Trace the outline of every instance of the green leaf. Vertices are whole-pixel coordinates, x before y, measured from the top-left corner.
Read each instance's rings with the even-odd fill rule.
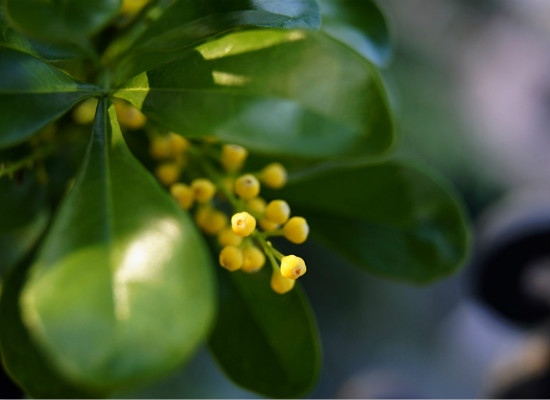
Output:
[[[82,44],[92,35],[100,30],[119,11],[122,0],[3,0],[4,10],[11,24],[24,33],[41,41]]]
[[[376,164],[358,165],[328,169],[319,173],[311,173],[294,180],[284,189],[277,192],[277,197],[285,199],[291,204],[294,215],[303,215],[308,220],[312,236],[362,268],[379,276],[421,283],[429,282],[452,273],[464,263],[469,247],[469,233],[464,210],[450,186],[438,176],[410,164],[393,161]]]
[[[173,1],[168,8],[162,3],[157,7],[150,11],[152,23],[146,25],[146,29],[133,40],[134,46],[126,55],[124,62],[116,73],[117,81],[121,82],[130,77],[178,57],[182,51],[210,38],[239,29],[255,27],[297,29],[318,29],[320,25],[319,9],[315,0],[289,0],[283,1],[261,0],[233,0],[229,1],[209,0],[203,0],[196,2],[185,0]]]
[[[290,30],[261,30],[230,34],[219,40],[207,43],[177,60],[139,75],[127,83],[115,95],[129,100],[153,120],[184,136],[197,137],[209,135],[225,141],[240,144],[256,152],[274,155],[280,154],[313,158],[358,156],[365,157],[380,155],[389,149],[394,139],[392,122],[383,87],[376,69],[362,57],[322,33]]]
[[[33,173],[27,172],[24,176],[23,180],[20,184],[15,180],[11,180],[6,177],[0,179],[0,210],[3,210],[0,220],[0,278],[23,258],[46,228],[50,213],[46,206],[46,188],[38,183]]]
[[[6,47],[0,46],[0,107],[1,111],[0,116],[0,148],[12,146],[26,140],[33,134],[66,112],[78,102],[99,92],[97,87],[76,81],[61,71],[30,55]]]
[[[213,316],[214,300],[211,261],[205,245],[188,215],[183,213],[131,154],[124,143],[113,106],[107,111],[107,99],[102,99],[99,104],[91,142],[75,184],[62,204],[52,227],[30,272],[30,276],[21,296],[23,318],[33,337],[59,370],[72,381],[95,390],[106,391],[143,383],[182,364],[205,337]]]
[[[380,66],[386,65],[389,61],[392,55],[392,49],[390,36],[387,24],[384,16],[374,1],[368,0],[319,0],[322,17],[322,29],[332,36],[346,44],[365,57]]]
[[[307,300],[298,286],[288,293],[280,295],[272,291],[269,284],[271,269],[267,266],[259,272],[252,274],[220,271],[220,288],[219,315],[209,342],[211,352],[225,373],[238,385],[266,396],[278,398],[292,397],[296,398],[307,394],[312,388],[318,376],[320,364],[320,345],[314,320]]]
[[[63,61],[77,58],[83,56],[82,51],[73,45],[65,44],[50,44],[40,41],[28,38],[10,27],[5,17],[3,5],[0,3],[0,44],[35,56],[44,60],[51,61]]]
[[[19,297],[34,255],[34,253],[28,255],[17,268],[10,273],[4,283],[0,303],[0,346],[2,361],[6,370],[12,378],[22,389],[29,396],[36,398],[98,398],[101,394],[88,392],[83,388],[78,388],[63,377],[55,370],[47,358],[42,354],[33,341],[22,321],[19,304]]]

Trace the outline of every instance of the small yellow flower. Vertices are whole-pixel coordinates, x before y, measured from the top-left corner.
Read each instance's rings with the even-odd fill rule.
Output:
[[[280,226],[276,223],[270,220],[264,218],[260,220],[259,219],[259,224],[262,230],[266,232],[271,232],[277,230],[279,227]]]
[[[98,100],[95,98],[91,98],[84,101],[77,106],[73,111],[73,120],[78,124],[85,125],[90,124],[94,121]]]
[[[296,281],[292,279],[289,279],[283,276],[278,270],[274,270],[271,277],[270,286],[275,292],[279,294],[283,294],[289,292],[294,286]]]
[[[200,229],[207,234],[211,235],[215,235],[219,233],[222,229],[226,227],[228,222],[228,218],[226,214],[218,210],[211,208],[207,206],[199,208],[195,216],[195,220]]]
[[[175,198],[180,206],[184,209],[189,209],[192,207],[194,198],[193,197],[193,192],[191,188],[187,185],[183,183],[175,183],[170,187],[170,191],[171,195]]]
[[[229,270],[229,271],[233,271],[237,270],[242,267],[243,261],[243,257],[242,252],[239,248],[232,246],[225,246],[221,251],[219,257],[219,262],[221,266]]]
[[[118,121],[121,125],[125,126],[130,129],[138,129],[143,127],[146,123],[147,119],[145,115],[141,113],[138,109],[126,102],[116,98],[114,104],[117,116]]]
[[[245,161],[248,154],[247,150],[239,145],[231,144],[227,144],[222,147],[221,163],[223,167],[227,170],[232,172],[240,170]]]
[[[283,165],[279,163],[271,163],[262,169],[259,175],[261,181],[267,186],[274,189],[280,189],[286,184],[288,176],[287,177],[287,172]]]
[[[245,205],[248,210],[252,213],[253,213],[257,215],[263,215],[264,212],[266,207],[266,202],[263,198],[259,197],[255,197],[246,201]]]
[[[225,246],[238,246],[242,243],[243,239],[243,238],[237,235],[233,232],[232,228],[228,227],[223,229],[218,233],[218,235],[217,239],[220,245]]]
[[[294,255],[290,255],[282,258],[281,263],[280,271],[282,275],[286,278],[291,279],[296,279],[305,274],[306,270],[306,266],[303,259]]]
[[[178,180],[180,176],[180,167],[175,163],[164,163],[160,165],[155,169],[155,173],[158,179],[162,184],[166,186],[170,186]]]
[[[250,174],[245,174],[238,178],[235,182],[235,191],[238,196],[244,199],[251,199],[259,195],[260,189],[260,184],[258,180],[254,175]]]
[[[205,203],[211,200],[216,192],[216,186],[211,181],[207,179],[200,178],[192,181],[191,186],[194,196],[197,202],[201,203]]]
[[[306,241],[309,233],[309,227],[306,221],[303,217],[292,217],[286,223],[283,227],[283,233],[285,238],[293,243],[300,244]]]
[[[291,211],[289,206],[287,202],[283,200],[272,200],[267,206],[265,210],[265,218],[278,224],[284,224],[288,220]]]
[[[231,219],[232,228],[233,232],[239,236],[244,237],[248,236],[255,230],[256,226],[256,220],[253,216],[246,212],[241,212],[233,215]]]
[[[262,250],[255,246],[245,246],[242,251],[243,258],[242,271],[250,273],[255,272],[259,270],[264,266],[266,259],[264,254]]]

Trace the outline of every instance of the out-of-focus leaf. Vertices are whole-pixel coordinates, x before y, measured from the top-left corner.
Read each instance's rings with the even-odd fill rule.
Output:
[[[300,214],[307,218],[313,237],[335,250],[362,268],[379,276],[421,283],[428,282],[450,274],[463,264],[469,249],[469,234],[464,210],[447,183],[439,177],[406,163],[391,161],[377,164],[359,165],[329,169],[319,173],[312,173],[295,180],[276,195],[292,204],[293,214]]]
[[[253,27],[303,29],[317,29],[320,25],[320,18],[318,6],[315,0],[289,0],[283,1],[261,0],[203,0],[199,1],[177,0],[166,7],[166,2],[162,2],[150,11],[152,23],[146,25],[141,33],[133,41],[134,45],[126,55],[122,65],[117,66],[116,80],[120,82],[138,73],[142,72],[178,57],[182,51],[208,39],[234,30]],[[115,43],[113,50],[117,51]]]
[[[77,58],[83,55],[80,49],[73,45],[65,44],[50,44],[28,38],[11,28],[5,18],[3,5],[0,2],[0,44],[35,56],[44,60],[51,61],[59,61]]]
[[[42,41],[48,41],[66,43],[73,43],[81,45],[92,35],[101,29],[120,9],[121,0],[3,0],[4,11],[11,24],[19,30],[30,36]]]
[[[46,227],[50,213],[46,205],[46,195],[44,186],[38,183],[34,174],[28,172],[21,183],[6,177],[0,178],[0,208],[1,212],[0,223],[0,278],[10,269],[20,261],[32,247]]]
[[[25,282],[26,276],[33,259],[34,253],[26,256],[19,266],[9,274],[4,284],[0,300],[0,349],[2,360],[6,370],[27,395],[36,398],[95,398],[100,397],[100,393],[92,393],[81,387],[77,387],[59,374],[34,343],[22,321],[19,303],[20,293]]]
[[[370,0],[319,0],[322,17],[322,29],[332,36],[346,44],[368,59],[380,66],[386,65],[390,59],[392,54],[391,42],[388,27],[384,16],[374,1]]]
[[[177,60],[137,76],[119,89],[115,96],[127,99],[155,121],[185,136],[198,137],[209,135],[225,141],[240,144],[258,153],[316,158],[327,157],[335,158],[353,156],[362,157],[377,156],[385,152],[393,143],[394,135],[392,121],[382,84],[376,69],[359,55],[322,33],[286,30],[262,30],[230,34],[219,40],[207,43]]]
[[[102,392],[144,382],[177,367],[188,358],[207,333],[214,311],[213,284],[209,254],[191,219],[179,209],[175,203],[135,159],[126,147],[116,120],[116,113],[112,105],[107,112],[107,99],[102,99],[99,104],[90,145],[75,184],[64,201],[33,265],[21,297],[23,319],[32,336],[52,362],[66,377],[80,385]]]
[[[321,358],[319,341],[316,328],[310,308],[300,288],[296,287],[290,292],[283,295],[276,294],[269,287],[271,268],[267,265],[263,270],[254,274],[220,272],[220,296],[219,315],[209,343],[210,350],[228,377],[245,388],[270,397],[280,398],[304,396],[311,389],[318,376]]]
[[[85,84],[73,79],[61,71],[30,55],[0,45],[0,148],[14,145],[27,139],[33,134],[60,116],[81,100],[99,93],[99,89],[94,86]]]

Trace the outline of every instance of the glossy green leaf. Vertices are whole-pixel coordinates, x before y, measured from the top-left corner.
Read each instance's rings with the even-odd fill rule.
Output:
[[[284,189],[277,192],[277,196],[286,200],[292,205],[293,215],[305,215],[310,225],[312,236],[366,270],[380,276],[421,283],[428,282],[450,274],[463,264],[469,248],[469,236],[463,208],[446,182],[440,178],[409,164],[392,161],[376,164],[351,166],[329,169],[319,173],[312,173],[294,180]]]
[[[269,397],[282,398],[303,396],[310,391],[318,376],[321,358],[320,345],[314,320],[308,302],[298,286],[288,293],[280,295],[272,291],[269,284],[271,268],[268,264],[259,272],[252,274],[220,271],[220,296],[219,315],[209,342],[211,352],[227,376],[240,386]]]
[[[35,56],[44,60],[51,61],[59,61],[77,58],[83,56],[82,52],[77,46],[66,44],[51,44],[28,38],[15,30],[9,25],[5,17],[4,8],[0,3],[0,44]]]
[[[27,170],[21,183],[7,177],[0,178],[0,209],[2,213],[0,220],[0,278],[23,258],[32,247],[46,227],[50,213],[46,205],[46,196],[45,187],[37,182],[35,175]]]
[[[87,392],[83,387],[77,387],[60,375],[49,361],[40,351],[31,338],[22,320],[19,303],[19,297],[27,275],[28,269],[31,264],[34,254],[29,254],[16,269],[11,272],[4,283],[0,301],[0,351],[5,370],[27,395],[36,398],[95,398],[100,397],[100,393]]]
[[[196,45],[201,42],[228,32],[244,28],[263,27],[267,28],[316,29],[320,27],[320,18],[318,6],[315,0],[289,0],[283,1],[261,0],[232,0],[228,1],[212,0],[191,1],[185,0],[176,0],[167,7],[162,3],[150,12],[153,22],[147,25],[143,32],[133,39],[134,46],[126,55],[124,62],[118,67],[116,78],[120,82],[127,78],[178,57],[182,51]]]
[[[319,0],[322,17],[322,29],[331,35],[349,46],[368,59],[380,66],[386,65],[390,60],[392,53],[391,41],[387,24],[384,16],[374,1],[370,0]]]
[[[130,153],[123,140],[112,105],[107,112],[107,99],[102,99],[99,104],[91,142],[75,184],[62,204],[52,227],[30,272],[30,276],[22,294],[22,309],[24,322],[41,348],[64,375],[80,385],[104,391],[144,382],[177,367],[189,357],[206,334],[213,316],[214,300],[211,263],[207,249],[188,215],[181,212],[174,202]]]
[[[100,30],[120,9],[121,0],[3,0],[4,10],[11,24],[24,33],[39,40],[67,43],[83,44],[87,38]]]
[[[189,137],[213,136],[225,141],[240,144],[258,153],[316,158],[324,157],[375,156],[385,152],[393,143],[393,126],[383,87],[375,68],[360,56],[322,33],[286,30],[262,30],[230,34],[219,40],[205,44],[177,60],[137,76],[117,92],[116,96],[129,100],[152,119],[176,132]]]
[[[97,87],[76,81],[61,71],[30,55],[0,45],[0,107],[1,111],[0,116],[0,148],[14,145],[27,139],[33,134],[66,112],[78,102],[99,92]]]

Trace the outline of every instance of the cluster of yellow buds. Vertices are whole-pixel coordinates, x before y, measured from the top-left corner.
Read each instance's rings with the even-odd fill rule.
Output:
[[[190,141],[175,133],[171,132],[167,134],[155,136],[151,141],[150,148],[150,154],[152,158],[160,162],[154,171],[157,178],[163,185],[170,186],[175,183],[180,179],[183,170],[187,163],[187,156],[186,152],[190,145]],[[183,207],[189,209],[192,204],[192,197],[190,201],[185,194],[187,187],[180,185],[176,192],[180,194],[176,197],[180,203],[186,204],[186,200],[191,202],[188,207]]]
[[[267,202],[259,196],[262,185],[275,189],[281,188],[287,183],[287,170],[279,163],[272,163],[256,173],[240,173],[246,161],[248,154],[247,150],[239,145],[231,144],[222,145],[220,149],[215,142],[210,140],[195,144],[174,133],[153,138],[150,147],[150,155],[160,162],[155,171],[160,182],[169,188],[171,194],[181,208],[193,212],[196,224],[207,235],[215,236],[222,249],[219,255],[219,262],[222,267],[230,271],[240,270],[247,273],[255,272],[263,268],[268,259],[273,268],[271,287],[275,292],[282,294],[294,288],[295,280],[306,272],[306,266],[303,259],[294,255],[285,256],[274,248],[269,238],[281,236],[296,244],[305,242],[309,233],[309,226],[303,217],[291,216],[291,209],[287,202],[279,199]],[[192,175],[187,183],[180,181],[186,164],[194,165],[194,156],[200,157],[197,164],[204,172],[203,176]],[[223,211],[229,207],[234,211],[229,215]],[[210,163],[209,156],[215,159],[217,163]]]

